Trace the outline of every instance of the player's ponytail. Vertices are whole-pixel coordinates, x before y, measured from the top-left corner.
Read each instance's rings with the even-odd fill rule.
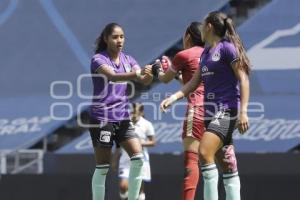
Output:
[[[115,23],[109,23],[111,24],[107,24],[98,37],[95,42],[95,51],[94,49],[95,54],[101,52],[101,51],[105,51],[107,48],[107,43],[105,42],[105,38],[108,38],[109,35],[111,35],[114,29],[114,28],[118,27],[122,28],[121,27],[119,24]]]
[[[204,43],[205,44],[202,40],[201,32],[202,24],[203,23],[197,22],[192,22],[188,27],[186,30],[185,34],[190,34],[191,40],[194,46],[199,46],[204,47]]]
[[[209,13],[205,20],[206,23],[210,23],[213,27],[214,29],[214,33],[218,36],[222,38],[226,38],[227,39],[234,44],[238,53],[239,59],[237,62],[239,68],[240,68],[244,71],[249,75],[250,73],[250,62],[248,57],[247,56],[241,40],[235,29],[232,19],[227,16],[227,15],[223,13],[218,11],[214,11],[214,12]]]
[[[233,22],[231,18],[225,18],[224,20],[224,24],[226,28],[225,38],[226,36],[235,46],[237,50],[239,55],[238,66],[240,68],[244,71],[249,75],[250,73],[250,63],[249,59],[246,54],[246,50],[244,48],[241,40],[235,29]]]

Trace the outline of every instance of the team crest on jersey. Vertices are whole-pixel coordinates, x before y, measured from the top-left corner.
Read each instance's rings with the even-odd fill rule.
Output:
[[[220,60],[221,56],[219,51],[218,51],[214,52],[214,54],[212,56],[212,61],[216,61],[215,62]]]

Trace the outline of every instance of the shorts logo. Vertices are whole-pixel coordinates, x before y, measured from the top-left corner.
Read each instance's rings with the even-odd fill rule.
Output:
[[[111,136],[111,132],[107,131],[101,131],[100,134],[100,141],[102,142],[109,143],[110,141]]]
[[[220,60],[220,56],[221,58],[220,52],[215,52],[212,56],[212,61],[216,61],[215,62]]]
[[[211,123],[216,125],[219,126],[220,126],[220,123],[218,119],[217,118],[212,121],[211,122]]]
[[[202,69],[203,74],[204,73],[208,72],[208,70],[207,66],[203,66]]]

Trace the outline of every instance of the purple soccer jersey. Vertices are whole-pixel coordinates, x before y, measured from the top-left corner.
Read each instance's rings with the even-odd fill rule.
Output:
[[[114,82],[110,81],[102,74],[97,74],[97,69],[105,65],[111,67],[115,73],[124,73],[136,70],[140,68],[136,60],[132,57],[121,52],[119,56],[120,60],[119,66],[113,61],[111,60],[106,51],[93,55],[91,62],[91,71],[92,75],[98,75],[92,77],[93,85],[93,94],[94,96],[90,110],[90,116],[99,121],[114,122],[123,121],[121,120],[129,119],[129,101],[126,93],[127,89],[127,82]]]
[[[231,66],[232,63],[238,59],[238,55],[235,47],[232,43],[227,40],[223,39],[218,43],[216,47],[212,48],[205,48],[200,60],[201,74],[202,80],[204,81],[205,95],[205,103],[206,111],[210,111],[212,114],[221,109],[227,109],[232,108],[237,109],[239,106],[240,98],[239,83],[237,79]],[[208,112],[205,113],[209,114]]]

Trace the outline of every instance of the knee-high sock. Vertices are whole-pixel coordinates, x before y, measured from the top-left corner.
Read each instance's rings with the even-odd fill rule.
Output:
[[[238,172],[232,172],[234,173],[229,173],[223,174],[223,181],[226,193],[226,200],[239,200],[241,199],[240,194],[240,181],[239,177]]]
[[[106,176],[107,174],[109,169],[109,165],[107,164],[105,165],[97,165],[92,178],[92,186],[93,200],[104,200],[105,196],[105,184]]]
[[[194,200],[195,198],[195,194],[199,178],[200,173],[199,172],[199,156],[197,153],[188,151],[185,151],[184,154],[185,176],[184,178],[183,189],[183,200]]]
[[[201,169],[204,182],[204,200],[218,200],[218,171],[216,166],[213,162],[213,164],[205,165],[201,166]]]
[[[128,200],[136,200],[138,197],[141,185],[142,180],[141,173],[142,175],[143,158],[143,154],[138,154],[131,157],[131,163],[129,177],[129,181],[128,196]]]

